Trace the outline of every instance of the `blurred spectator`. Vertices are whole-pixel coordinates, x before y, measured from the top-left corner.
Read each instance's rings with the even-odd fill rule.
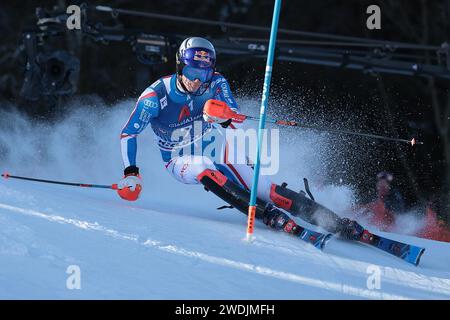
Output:
[[[440,241],[450,242],[450,228],[446,225],[445,221],[440,218],[432,208],[432,204],[431,202],[427,205],[426,209],[423,226],[420,230],[418,230],[416,234],[418,237],[430,239]]]
[[[364,210],[358,214],[368,220],[369,223],[376,226],[382,230],[388,231],[394,227],[395,219],[395,214],[402,213],[405,211],[405,203],[403,198],[399,191],[393,187],[392,183],[394,178],[393,174],[387,171],[383,171],[378,173],[376,179],[376,197],[373,201],[362,206]]]
[[[356,209],[358,218],[362,216],[372,225],[377,226],[380,230],[387,231],[394,229],[397,215],[405,212],[405,203],[403,198],[399,191],[393,185],[394,178],[392,173],[384,171],[377,174],[376,187],[376,199]],[[450,229],[445,224],[443,220],[438,217],[436,213],[432,208],[432,204],[428,203],[425,209],[424,216],[422,222],[422,227],[413,234],[416,236],[434,240],[450,242]]]
[[[392,173],[385,171],[383,171],[377,174],[377,182],[376,184],[377,198],[384,202],[386,209],[395,213],[396,214],[403,213],[405,210],[405,203],[403,198],[399,191],[395,187],[391,186],[394,178]]]

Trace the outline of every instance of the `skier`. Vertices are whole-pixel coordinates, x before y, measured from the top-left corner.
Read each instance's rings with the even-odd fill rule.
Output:
[[[199,37],[189,37],[182,42],[176,54],[176,73],[159,79],[146,89],[140,96],[132,112],[121,133],[121,149],[124,166],[124,177],[118,184],[118,194],[125,200],[133,201],[137,199],[142,190],[142,178],[136,164],[137,136],[150,124],[155,135],[166,170],[178,181],[188,184],[203,184],[207,190],[211,191],[237,209],[247,214],[253,170],[248,164],[232,164],[227,157],[227,146],[225,142],[221,147],[221,156],[220,161],[212,159],[204,154],[198,155],[194,150],[199,144],[203,152],[212,142],[205,138],[220,126],[226,130],[232,130],[242,125],[243,117],[239,113],[239,107],[232,95],[228,82],[221,74],[215,72],[216,60],[216,52],[210,41]],[[272,228],[296,235],[300,229],[294,221],[279,208],[281,208],[314,224],[320,225],[332,233],[339,233],[344,237],[358,239],[364,229],[354,221],[339,218],[336,214],[307,198],[303,192],[298,193],[286,188],[287,184],[277,185],[273,183],[265,176],[260,176],[257,193],[258,199],[256,217]]]

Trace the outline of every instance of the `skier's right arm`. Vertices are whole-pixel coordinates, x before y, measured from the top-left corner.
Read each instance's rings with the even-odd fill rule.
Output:
[[[124,177],[118,184],[118,192],[121,197],[127,200],[133,201],[137,199],[141,190],[141,181],[139,173],[139,169],[136,165],[137,141],[137,137],[147,126],[152,118],[158,117],[160,109],[160,105],[156,92],[151,88],[147,88],[139,98],[132,113],[131,114],[121,133],[121,149],[122,159],[124,166]]]

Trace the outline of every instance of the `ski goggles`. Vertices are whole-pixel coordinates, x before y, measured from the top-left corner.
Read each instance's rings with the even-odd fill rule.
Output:
[[[188,79],[191,81],[195,81],[197,79],[201,81],[202,82],[207,82],[211,80],[214,73],[214,68],[208,67],[210,68],[201,68],[193,67],[189,65],[186,65],[182,70],[182,74]]]
[[[214,52],[208,49],[202,48],[191,48],[183,50],[180,59],[184,64],[192,67],[203,68],[214,68],[216,60],[216,57]]]
[[[182,70],[182,74],[187,78],[192,81],[198,79],[202,82],[206,82],[210,81],[214,73],[216,57],[214,52],[208,49],[204,48],[190,48],[183,51],[181,55],[180,59],[184,66]]]

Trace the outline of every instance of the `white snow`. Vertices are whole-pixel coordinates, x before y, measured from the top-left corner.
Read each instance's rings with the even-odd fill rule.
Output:
[[[122,201],[113,190],[72,187],[8,179],[0,179],[0,299],[48,298],[65,299],[366,299],[450,299],[450,244],[396,234],[384,234],[394,239],[425,247],[426,251],[418,268],[395,257],[365,245],[332,239],[322,252],[298,239],[280,232],[274,232],[258,221],[255,230],[256,239],[250,244],[244,241],[247,217],[236,210],[215,210],[224,203],[200,186],[179,184],[165,172],[149,128],[138,139],[138,161],[145,183],[143,196],[135,203]],[[3,114],[0,130],[0,146],[10,149],[0,160],[0,171],[40,178],[104,184],[112,184],[121,178],[121,167],[119,133],[133,105],[131,100],[107,110],[83,109],[70,114],[55,126],[35,126],[14,113]],[[326,186],[314,189],[314,180],[320,180],[321,164],[312,152],[327,143],[311,134],[291,132],[283,139],[281,172],[275,177],[276,182],[287,181],[295,189],[300,189],[304,175],[310,177],[312,191],[322,203],[342,214],[352,204],[352,190],[344,186]],[[67,289],[68,266],[80,267],[81,289]],[[374,268],[380,272],[380,289],[370,287],[371,272]]]

